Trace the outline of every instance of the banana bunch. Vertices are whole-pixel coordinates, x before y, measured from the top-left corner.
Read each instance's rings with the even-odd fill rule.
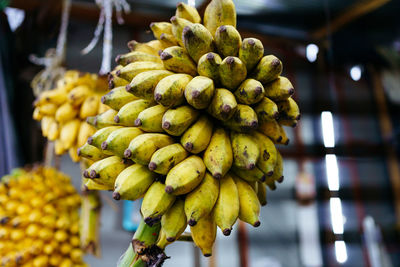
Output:
[[[47,266],[68,267],[79,267],[88,266],[82,261],[83,253],[80,247],[79,226],[79,210],[81,199],[70,182],[70,178],[54,169],[45,167],[36,167],[31,170],[16,169],[11,175],[3,177],[0,183],[0,266],[5,267],[43,267]]]
[[[77,148],[86,143],[87,138],[93,134],[96,130],[95,128],[86,122],[86,118],[107,111],[109,107],[101,103],[101,97],[106,92],[107,86],[107,80],[94,74],[86,73],[70,70],[65,73],[64,77],[57,82],[57,87],[51,90],[42,92],[34,103],[35,108],[33,114],[33,118],[41,122],[41,127],[43,136],[47,137],[49,141],[55,141],[55,154],[60,155],[68,151],[72,160],[76,162],[81,158],[77,154]]]
[[[111,109],[93,118],[99,128],[78,151],[81,156],[95,161],[84,173],[88,190],[112,190],[114,199],[136,200],[143,197],[141,211],[145,222],[149,225],[161,222],[161,230],[157,246],[163,248],[178,239],[189,223],[193,239],[205,256],[210,256],[218,227],[224,235],[229,235],[237,219],[244,221],[255,227],[260,226],[259,215],[261,206],[267,204],[266,195],[267,187],[273,190],[283,181],[283,161],[276,145],[287,145],[289,140],[282,126],[295,126],[300,118],[299,108],[293,99],[294,89],[289,80],[282,76],[282,62],[273,55],[265,55],[261,41],[255,38],[242,39],[236,28],[236,12],[232,0],[212,0],[206,9],[203,22],[196,9],[181,2],[170,22],[157,22],[149,25],[156,39],[147,43],[128,42],[131,51],[116,58],[117,67],[109,75],[110,94],[107,104]],[[138,98],[125,103],[127,93]]]

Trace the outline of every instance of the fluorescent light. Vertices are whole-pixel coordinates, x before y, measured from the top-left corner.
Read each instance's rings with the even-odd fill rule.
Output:
[[[341,199],[336,197],[332,197],[334,198],[330,198],[330,206],[331,220],[333,232],[336,234],[343,234],[344,231],[343,226],[343,217],[342,210]]]
[[[5,14],[6,13],[9,25],[12,32],[13,32],[21,25],[24,20],[25,16],[25,11],[21,9],[6,7],[4,10]]]
[[[337,161],[336,155],[332,154],[327,154],[325,157],[326,168],[326,172],[329,190],[332,191],[338,191],[340,187],[339,181],[339,177]]]
[[[332,113],[328,111],[325,111],[321,113],[321,120],[322,130],[324,145],[325,147],[330,148],[335,147],[334,129],[333,122],[333,118]]]
[[[314,44],[308,44],[306,48],[306,58],[311,62],[312,62],[316,61],[319,50],[318,46]]]
[[[335,241],[335,250],[336,258],[339,263],[343,263],[347,261],[347,254],[346,245],[344,241]]]
[[[350,75],[353,80],[356,81],[360,80],[362,72],[361,67],[357,65],[355,66],[353,66],[350,70]]]

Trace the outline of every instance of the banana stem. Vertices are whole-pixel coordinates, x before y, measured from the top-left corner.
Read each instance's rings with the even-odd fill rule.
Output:
[[[89,191],[83,193],[82,200],[81,216],[80,227],[80,232],[81,244],[82,248],[85,252],[93,254],[97,257],[101,257],[101,252],[99,236],[99,224],[100,216],[101,202],[99,194],[97,191]]]

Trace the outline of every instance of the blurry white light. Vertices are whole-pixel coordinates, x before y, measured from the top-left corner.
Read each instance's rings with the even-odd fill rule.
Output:
[[[336,234],[343,234],[344,230],[343,223],[344,225],[343,219],[342,208],[341,199],[336,197],[332,197],[334,198],[330,198],[330,206],[331,220],[333,232]]]
[[[312,62],[316,61],[319,50],[318,46],[314,44],[308,44],[306,48],[306,58],[311,62]]]
[[[21,9],[6,7],[4,10],[5,14],[6,13],[8,21],[11,31],[13,31],[13,32],[21,25],[24,20],[25,16],[25,11]]]
[[[361,67],[357,65],[355,66],[353,66],[350,70],[350,75],[353,80],[356,81],[360,80],[362,72]]]
[[[347,261],[347,252],[346,245],[344,241],[335,241],[335,250],[336,258],[339,263],[343,263]]]
[[[189,6],[193,6],[194,8],[195,4],[195,0],[188,0],[187,3]]]
[[[332,154],[327,154],[325,157],[326,169],[326,173],[328,182],[328,186],[330,191],[338,191],[340,187],[339,182],[339,178],[337,160],[336,155]]]
[[[321,113],[321,120],[322,130],[324,145],[325,147],[330,148],[335,147],[334,129],[333,122],[333,118],[332,113],[328,111],[325,111]]]

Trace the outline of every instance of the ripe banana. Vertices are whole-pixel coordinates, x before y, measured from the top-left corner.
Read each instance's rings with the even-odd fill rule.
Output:
[[[213,97],[215,90],[213,80],[207,77],[201,76],[197,76],[191,80],[186,86],[184,92],[187,103],[197,109],[204,109],[208,107]]]
[[[239,219],[255,227],[260,226],[259,216],[260,210],[260,203],[258,199],[257,194],[249,184],[245,181],[239,178],[234,176],[234,180],[236,184],[238,192],[239,198],[239,206],[240,204],[239,213]]]
[[[172,35],[172,24],[167,22],[154,22],[150,24],[150,28],[153,33],[154,37],[159,40],[161,35],[162,34],[164,33]]]
[[[265,96],[275,101],[280,101],[288,99],[288,98],[294,94],[294,90],[293,86],[287,78],[280,76],[277,79],[270,83],[265,85]]]
[[[184,105],[176,108],[171,108],[165,112],[162,118],[162,129],[171,135],[175,136],[179,136],[198,118],[199,112],[188,105]]]
[[[114,118],[117,114],[118,112],[112,109],[110,109],[106,111],[102,113],[101,113],[94,117],[93,121],[89,118],[93,118],[92,117],[88,117],[87,120],[88,123],[99,129],[110,126],[116,126],[117,124],[114,120]]]
[[[224,59],[221,63],[219,67],[219,75],[221,84],[226,88],[230,90],[235,90],[241,83],[243,81],[246,79],[247,73],[246,67],[240,59],[236,57],[229,56]]]
[[[253,79],[246,79],[246,80],[242,82],[238,88],[234,93],[238,102],[242,104],[249,104],[247,105],[255,104],[259,102],[263,99],[264,95],[264,88],[262,84],[258,81]]]
[[[216,223],[213,219],[211,215],[208,215],[208,216],[201,218],[195,226],[190,227],[194,243],[200,248],[202,252],[205,257],[210,257],[212,254],[212,250],[213,246],[216,236]]]
[[[270,138],[274,143],[288,145],[289,141],[288,137],[287,136],[283,127],[274,120],[270,121],[265,121],[261,123],[258,130],[262,133]]]
[[[147,165],[150,170],[163,175],[167,175],[170,169],[180,162],[185,159],[188,155],[187,151],[179,144],[175,143],[175,144],[168,145],[155,151],[151,158],[150,163]]]
[[[280,115],[284,118],[286,119],[295,120],[299,120],[300,118],[300,112],[299,108],[297,104],[294,100],[293,98],[289,97],[288,99],[281,101],[277,103]]]
[[[237,57],[239,53],[239,50],[242,44],[242,39],[239,33],[236,29],[236,28],[230,25],[224,25],[219,27],[216,31],[215,36],[215,41],[217,48],[218,52],[224,57],[233,56]]]
[[[75,119],[65,123],[65,124],[61,126],[60,135],[59,139],[63,144],[64,149],[68,149],[74,145],[75,144],[78,133],[80,126],[80,121],[79,119]]]
[[[263,173],[264,173],[268,176],[272,176],[274,168],[276,164],[277,156],[277,152],[276,148],[274,144],[268,137],[261,133],[256,131],[252,133],[252,136],[258,145],[260,150],[260,156],[258,161],[257,162],[257,167],[261,169]]]
[[[210,142],[212,134],[213,125],[210,119],[205,115],[203,115],[190,127],[184,132],[181,138],[181,143],[184,148],[189,152],[194,153],[192,154],[197,154],[201,152],[206,149]]]
[[[86,171],[90,178],[96,182],[103,185],[109,186],[113,186],[116,179],[119,174],[128,166],[126,162],[120,158],[116,156],[111,156],[96,162],[91,165]]]
[[[120,125],[129,127],[130,126],[135,126],[135,120],[137,119],[140,112],[153,105],[153,102],[148,100],[140,99],[139,100],[135,100],[126,104],[119,110],[117,114],[114,118],[114,121]]]
[[[137,51],[145,53],[156,56],[158,56],[158,50],[153,47],[147,43],[140,43],[134,40],[130,41],[129,41],[127,45],[129,49],[133,52],[133,51]]]
[[[261,205],[261,206],[265,206],[267,203],[267,196],[266,187],[264,183],[260,182],[258,182],[257,191],[257,196],[259,201]]]
[[[68,94],[68,101],[74,106],[78,106],[83,103],[83,102],[91,93],[91,89],[86,85],[78,85],[78,86],[72,89]]]
[[[94,146],[90,145],[87,143],[84,144],[84,145],[80,147],[77,151],[78,156],[86,158],[94,161],[98,161],[107,157],[109,156],[105,154],[99,149]]]
[[[154,55],[138,51],[132,51],[134,52],[125,53],[127,54],[118,55],[115,60],[117,64],[124,66],[134,62],[152,62],[161,63],[161,61],[159,57]]]
[[[106,141],[108,136],[114,131],[123,127],[118,126],[108,126],[110,127],[106,127],[99,130],[87,139],[87,143],[90,145],[92,145],[97,148],[100,149],[103,142]]]
[[[168,76],[174,73],[164,70],[149,70],[151,71],[146,71],[139,74],[134,77],[129,85],[126,86],[126,91],[140,98],[148,100],[153,100],[154,91],[156,86],[159,82],[159,81]]]
[[[154,70],[163,70],[164,68],[163,64],[155,62],[132,62],[134,63],[130,63],[119,70],[116,73],[117,76],[122,78],[128,81],[132,81],[133,78],[140,73],[147,71]]]
[[[228,133],[222,128],[216,128],[214,131],[209,144],[203,156],[203,160],[205,165],[214,178],[221,179],[228,172],[232,165],[233,159],[233,155],[232,151],[231,142]]]
[[[76,117],[79,111],[79,109],[74,107],[71,103],[67,102],[66,102],[60,106],[57,110],[55,114],[55,119],[57,122],[64,123],[73,119]]]
[[[235,6],[232,0],[212,0],[208,5],[205,11],[203,21],[204,19],[204,25],[210,32],[214,36],[217,28],[223,25],[231,25],[236,28],[236,13]]]
[[[237,106],[237,102],[235,97],[232,92],[226,89],[220,88],[216,89],[214,95],[208,108],[207,111],[210,114],[215,118],[223,121],[228,120],[233,116],[236,110]]]
[[[170,20],[172,24],[172,33],[174,36],[178,41],[180,47],[184,47],[182,39],[182,34],[184,27],[191,25],[192,25],[192,21],[191,23],[189,20],[175,16],[173,16]]]
[[[264,97],[254,108],[255,111],[260,122],[267,121],[276,120],[279,116],[278,108],[276,104],[270,99],[266,97]]]
[[[166,187],[165,190],[168,194],[181,195],[189,193],[199,185],[203,179],[205,174],[205,166],[201,158],[194,155],[187,158],[178,164],[173,167],[168,173],[165,182]]]
[[[177,46],[173,46],[165,49],[161,52],[160,57],[163,62],[165,69],[173,72],[180,73],[185,73],[190,75],[195,76],[197,72],[197,67],[185,50],[181,47]]]
[[[175,16],[182,18],[194,23],[199,23],[201,22],[201,18],[196,8],[192,6],[186,4],[182,2],[179,2],[177,5]]]
[[[236,109],[232,117],[228,120],[222,123],[226,126],[232,130],[240,132],[248,132],[257,128],[258,126],[258,120],[257,115],[253,109],[250,106],[246,105],[238,104]]]
[[[261,41],[255,38],[247,38],[243,39],[242,44],[239,50],[239,57],[242,62],[246,65],[247,72],[251,72],[254,68],[259,62],[263,56],[264,54],[264,49],[263,45]]]
[[[134,123],[134,125],[147,132],[164,132],[164,130],[162,126],[162,122],[163,116],[168,109],[168,107],[165,107],[161,105],[154,105],[156,106],[149,107],[145,109],[138,114],[137,118]]]
[[[100,184],[91,179],[85,179],[87,180],[84,185],[84,189],[87,190],[99,190],[112,191],[114,187],[113,186],[112,184],[111,186]]]
[[[182,33],[182,39],[184,47],[192,59],[197,63],[201,56],[209,52],[213,52],[214,48],[213,37],[206,27],[199,23],[195,23],[184,27]]]
[[[101,102],[115,110],[119,110],[121,107],[130,102],[138,99],[138,98],[130,93],[128,93],[124,86],[120,86],[122,87],[117,87],[113,89],[106,94],[101,97]]]
[[[185,202],[183,199],[177,198],[174,203],[162,217],[161,220],[161,226],[162,230],[165,234],[165,238],[168,242],[172,242],[176,240],[185,230],[187,225],[187,221],[184,208]]]
[[[251,76],[255,79],[259,81],[263,84],[265,84],[273,81],[278,78],[281,73],[282,73],[282,62],[276,57],[272,55],[267,55],[262,58],[256,66]],[[265,90],[267,91],[266,87]]]
[[[242,133],[231,132],[231,140],[233,155],[233,165],[241,169],[251,170],[254,169],[258,160],[260,155],[260,151],[257,143],[251,135]]]
[[[95,95],[88,96],[84,101],[81,106],[79,114],[79,116],[81,119],[85,119],[90,116],[94,116],[97,115],[97,111],[99,106],[101,97],[97,94],[93,94]]]
[[[168,76],[159,81],[157,85],[154,90],[154,98],[156,102],[166,107],[173,107],[182,104],[184,100],[184,96],[183,96],[186,85],[191,81],[193,77],[187,74],[174,74],[169,76]]]
[[[264,173],[257,167],[254,168],[250,170],[243,169],[239,168],[236,166],[232,166],[232,172],[244,180],[245,180],[248,182],[254,182],[259,181],[264,182],[266,179],[266,177]]]
[[[216,83],[219,83],[219,65],[220,65],[222,61],[221,57],[217,54],[212,52],[202,55],[198,62],[197,68],[197,72],[202,76],[207,77],[211,79]]]
[[[102,142],[101,147],[102,150],[106,150],[123,159],[125,150],[127,149],[131,141],[137,136],[143,133],[140,129],[133,127],[122,127],[111,132],[108,136],[106,140],[107,141]]]
[[[165,48],[178,45],[178,40],[171,34],[162,33],[160,36],[160,39],[159,39],[163,47],[165,47]]]

